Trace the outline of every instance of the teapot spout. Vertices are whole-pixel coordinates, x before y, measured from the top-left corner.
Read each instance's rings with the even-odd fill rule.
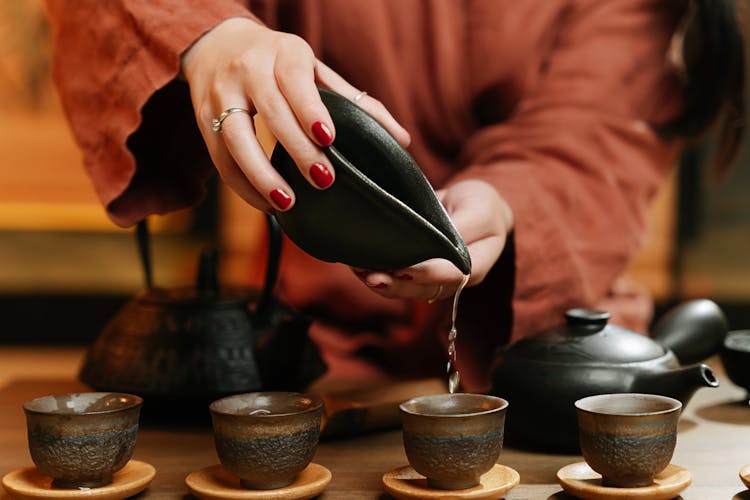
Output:
[[[697,390],[702,387],[718,387],[719,381],[712,369],[707,364],[695,364],[684,367],[680,367],[665,371],[648,373],[637,377],[632,392],[639,392],[657,394],[672,397],[679,400],[685,405]]]

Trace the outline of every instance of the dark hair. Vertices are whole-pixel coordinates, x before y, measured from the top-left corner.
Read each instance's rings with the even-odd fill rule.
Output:
[[[744,0],[689,0],[686,15],[682,53],[684,64],[683,109],[680,115],[660,129],[667,136],[679,136],[697,140],[710,128],[716,125],[717,135],[711,170],[718,179],[727,174],[741,146],[745,127],[745,15]]]

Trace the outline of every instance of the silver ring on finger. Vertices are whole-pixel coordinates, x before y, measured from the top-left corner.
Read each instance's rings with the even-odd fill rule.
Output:
[[[229,116],[234,113],[238,112],[242,112],[250,116],[250,111],[246,109],[237,107],[233,107],[227,109],[220,114],[218,118],[212,118],[212,129],[214,132],[221,133],[223,121]]]
[[[359,93],[355,95],[352,99],[352,101],[356,103],[358,101],[363,97],[367,95],[367,92],[365,91],[360,91]]]
[[[443,285],[439,285],[435,294],[427,300],[427,303],[430,304],[434,303],[439,297],[442,294],[443,290]]]

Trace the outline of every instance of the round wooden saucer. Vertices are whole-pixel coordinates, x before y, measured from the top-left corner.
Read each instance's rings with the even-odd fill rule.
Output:
[[[43,474],[34,466],[23,468],[6,474],[2,480],[2,485],[10,496],[16,499],[23,500],[54,499],[69,499],[82,498],[102,500],[121,500],[135,495],[145,489],[155,477],[155,469],[151,464],[131,459],[122,469],[114,474],[112,483],[101,487],[78,489],[61,489],[52,486],[52,478]]]
[[[492,500],[499,499],[520,482],[520,475],[512,468],[500,464],[496,464],[491,470],[481,476],[479,485],[471,488],[456,490],[442,490],[429,487],[425,477],[418,473],[410,466],[403,466],[390,471],[383,475],[383,483],[388,493],[397,499],[409,500],[438,499],[445,498],[448,493],[451,499]]]
[[[744,484],[747,488],[750,488],[750,464],[748,464],[741,468],[740,472],[739,473],[740,478]]]
[[[326,487],[331,479],[331,473],[326,467],[311,462],[299,475],[293,483],[285,487],[268,490],[253,490],[245,488],[241,485],[238,477],[232,474],[219,464],[202,469],[191,473],[185,478],[185,482],[193,495],[204,500],[225,500],[230,499],[247,500],[257,499],[280,500],[304,500],[312,498],[320,494]]]
[[[579,498],[590,500],[616,500],[620,499],[665,500],[672,499],[692,483],[692,475],[688,470],[673,464],[668,465],[665,469],[654,478],[653,484],[649,486],[628,488],[606,487],[601,485],[601,475],[592,470],[585,462],[566,465],[557,472],[558,481],[565,491]]]

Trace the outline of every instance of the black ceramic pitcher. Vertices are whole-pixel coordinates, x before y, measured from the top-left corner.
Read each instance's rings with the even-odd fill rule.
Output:
[[[357,268],[377,270],[392,270],[401,269],[432,258],[442,258],[450,261],[464,274],[470,274],[471,262],[468,249],[428,180],[414,159],[375,119],[349,99],[321,87],[319,93],[336,127],[336,137],[333,144],[321,149],[336,170],[336,180],[329,188],[322,190],[312,187],[281,143],[276,144],[270,162],[289,184],[296,196],[295,205],[288,210],[276,212],[276,216],[288,237],[307,253],[323,261],[338,262]]]

